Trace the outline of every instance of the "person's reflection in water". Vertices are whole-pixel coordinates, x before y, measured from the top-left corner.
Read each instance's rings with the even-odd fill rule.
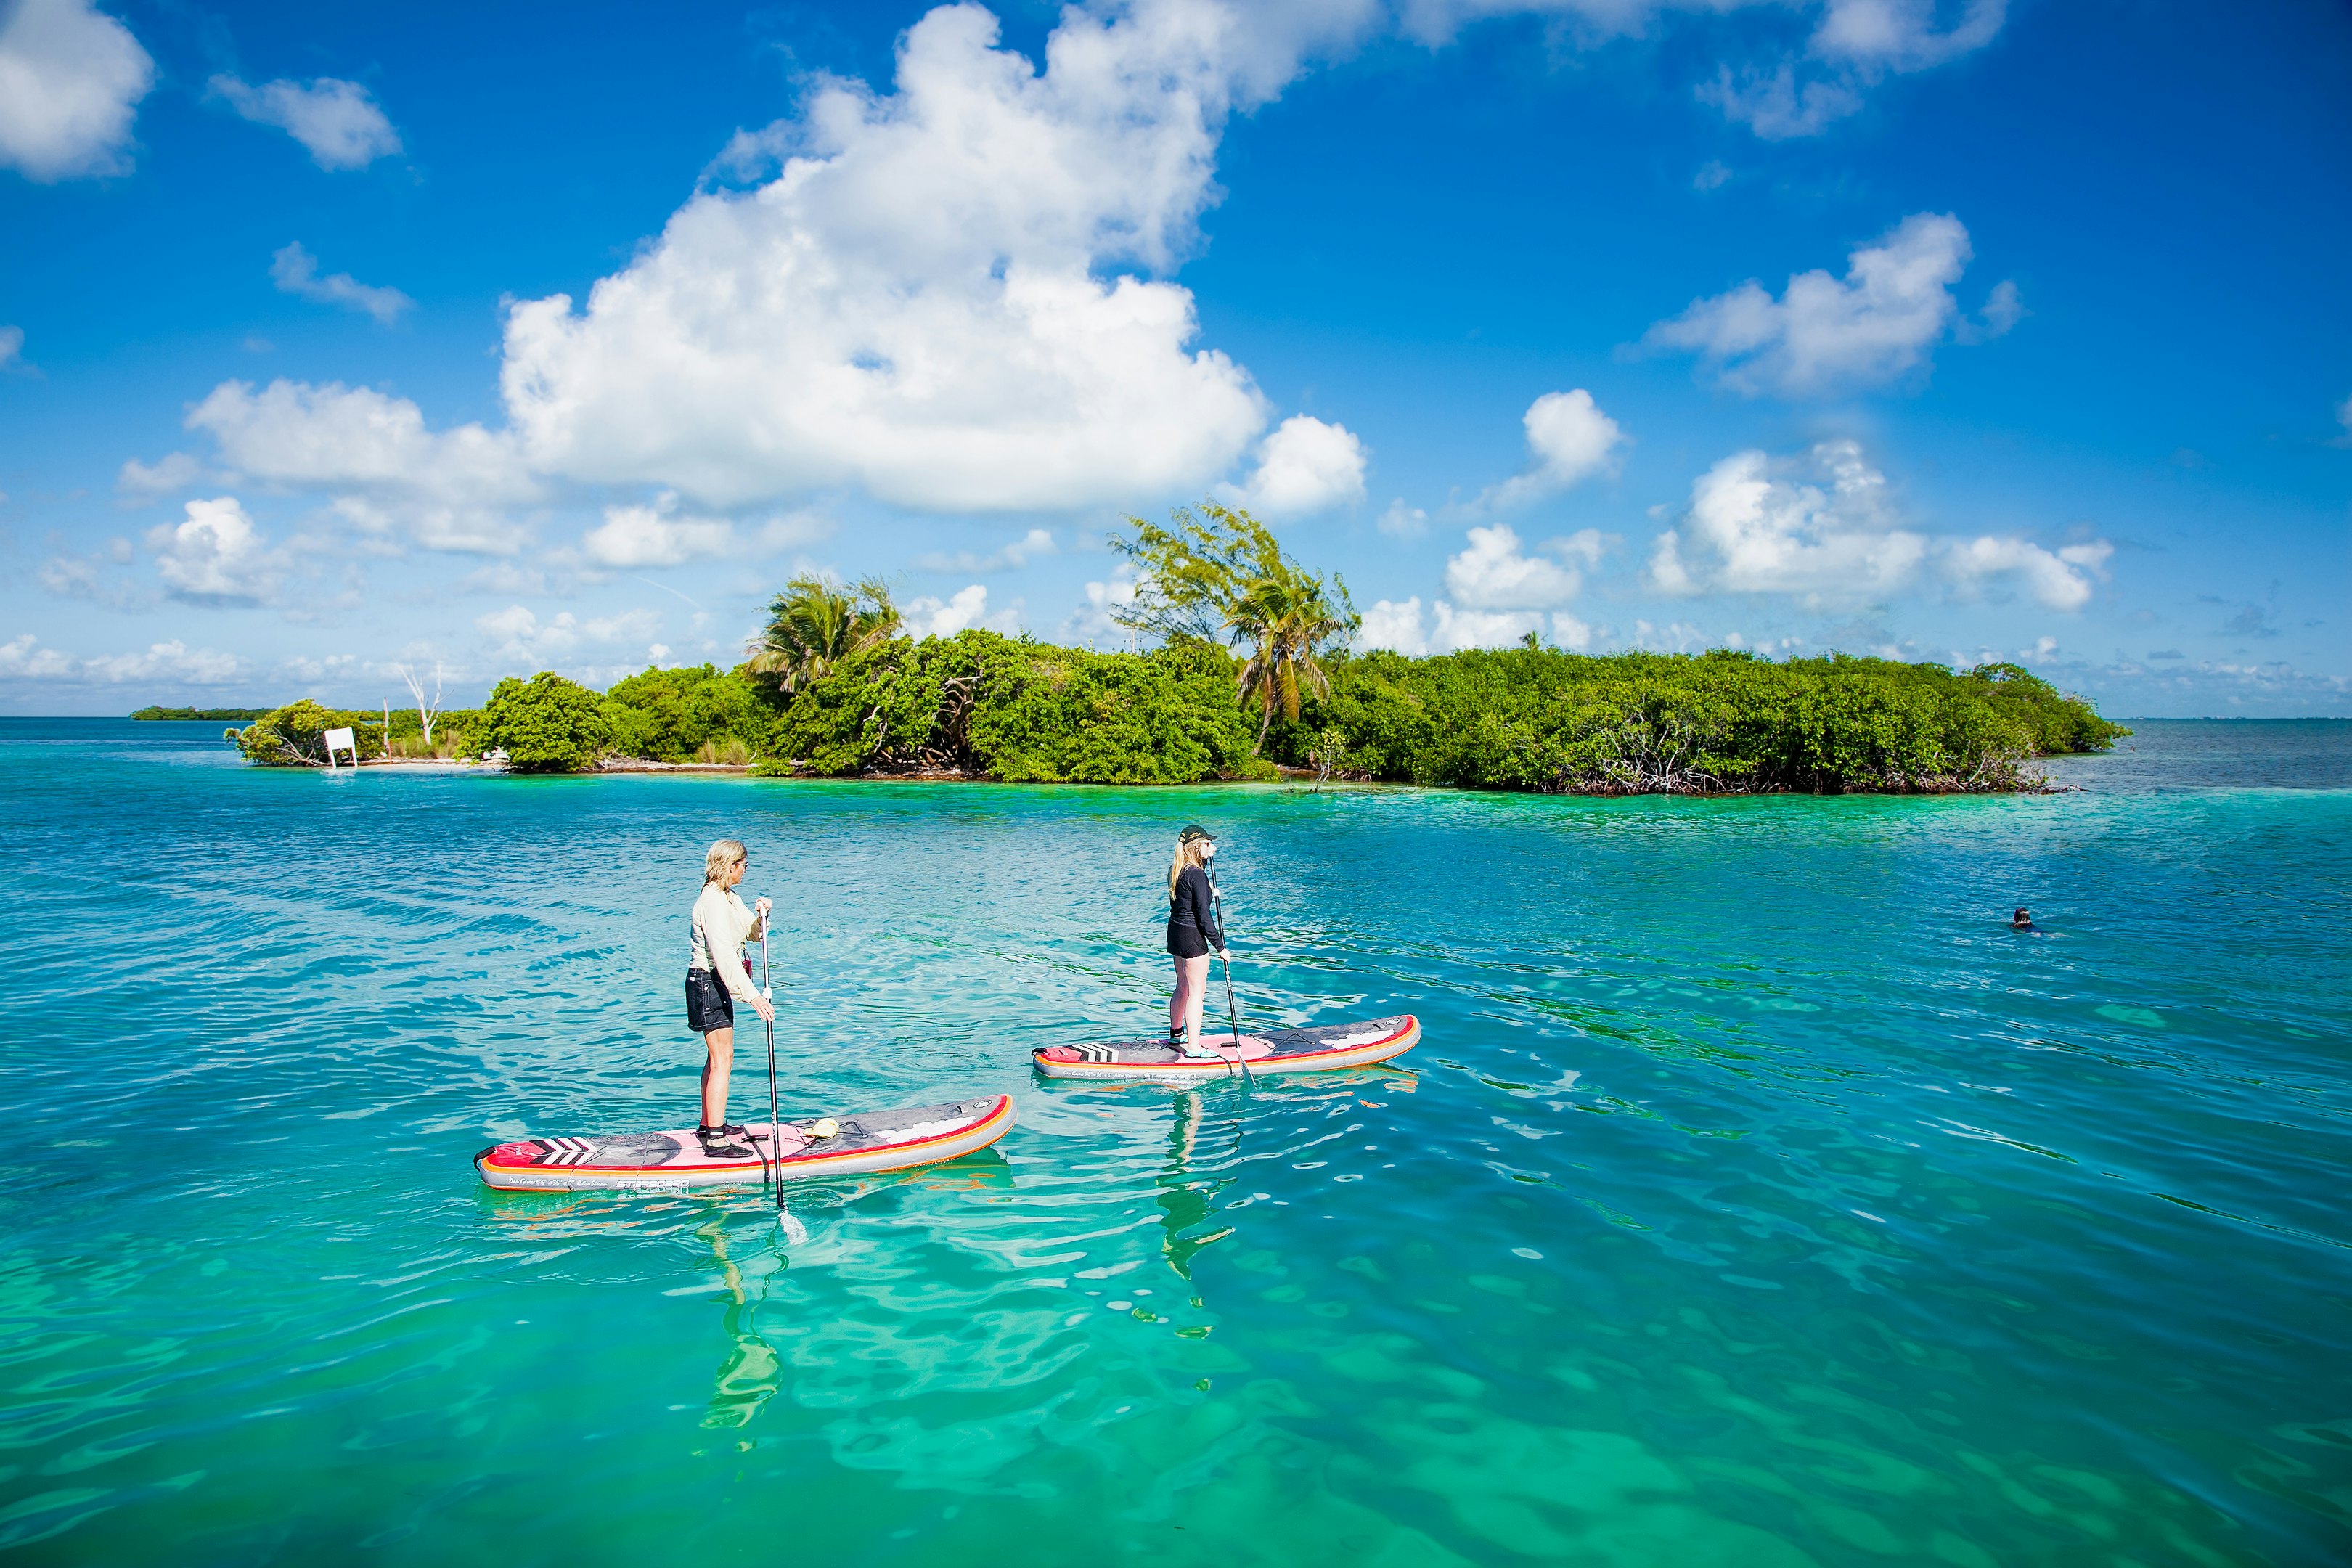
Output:
[[[1199,1231],[1215,1215],[1214,1200],[1233,1178],[1211,1181],[1195,1178],[1192,1167],[1202,1129],[1202,1099],[1195,1093],[1180,1093],[1173,1097],[1174,1118],[1169,1136],[1171,1160],[1164,1169],[1158,1201],[1163,1211],[1163,1253],[1173,1272],[1192,1285],[1191,1260],[1200,1250],[1232,1235],[1234,1227],[1227,1224]],[[1197,1306],[1203,1304],[1196,1289],[1192,1301]]]
[[[722,1269],[729,1300],[722,1322],[734,1345],[716,1379],[712,1398],[700,1425],[706,1428],[739,1428],[748,1425],[779,1388],[781,1365],[775,1351],[758,1334],[757,1313],[760,1301],[748,1297],[742,1275],[730,1256],[726,1218],[722,1211],[697,1231],[709,1244]]]

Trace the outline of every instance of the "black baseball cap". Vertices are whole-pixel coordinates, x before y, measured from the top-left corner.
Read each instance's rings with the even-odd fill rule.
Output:
[[[1187,844],[1198,840],[1214,841],[1214,836],[1205,828],[1197,824],[1190,824],[1181,829],[1179,836],[1179,845]]]

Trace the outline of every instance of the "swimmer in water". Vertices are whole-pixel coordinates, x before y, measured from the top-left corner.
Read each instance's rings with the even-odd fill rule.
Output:
[[[2013,931],[2038,932],[2039,929],[2034,924],[2030,911],[2027,908],[2020,907],[2014,910],[2011,927]]]

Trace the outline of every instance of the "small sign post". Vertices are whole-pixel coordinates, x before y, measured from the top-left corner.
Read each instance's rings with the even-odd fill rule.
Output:
[[[335,770],[335,754],[339,748],[350,752],[355,771],[359,759],[353,730],[348,726],[326,731],[323,737],[331,773]]]

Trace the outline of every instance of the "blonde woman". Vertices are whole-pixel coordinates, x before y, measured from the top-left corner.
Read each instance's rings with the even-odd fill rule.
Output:
[[[1215,841],[1204,827],[1192,824],[1181,830],[1169,874],[1170,917],[1167,927],[1167,945],[1175,963],[1176,984],[1170,1007],[1169,1047],[1185,1058],[1202,1058],[1213,1055],[1198,1046],[1212,946],[1221,952],[1226,952],[1225,937],[1217,919],[1214,897],[1206,869],[1215,852]]]
[[[773,1009],[751,980],[741,955],[744,943],[761,938],[772,904],[762,896],[748,910],[735,890],[748,869],[748,849],[740,840],[719,839],[707,850],[703,887],[692,910],[689,967],[686,985],[688,1026],[704,1037],[709,1053],[701,1079],[701,1121],[698,1131],[705,1154],[714,1158],[751,1158],[746,1128],[725,1121],[734,1037],[734,1004],[746,1002],[764,1022],[772,1022]]]

